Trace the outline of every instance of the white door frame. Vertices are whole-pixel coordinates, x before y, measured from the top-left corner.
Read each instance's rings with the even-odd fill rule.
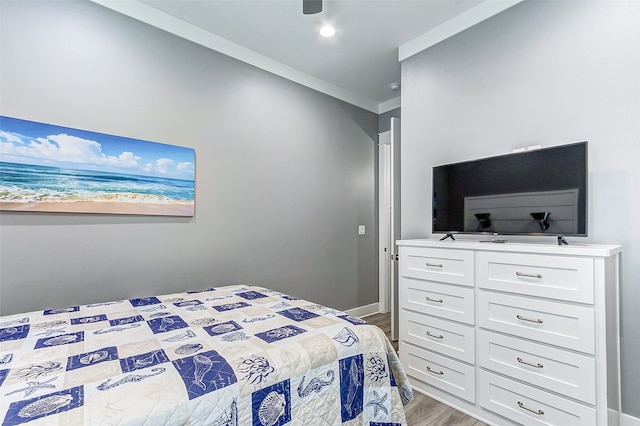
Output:
[[[379,235],[378,239],[379,245],[379,312],[391,312],[391,339],[395,341],[398,337],[398,307],[397,282],[397,247],[395,242],[400,236],[400,119],[391,117],[391,130],[379,134],[378,182],[379,186]]]
[[[379,252],[378,256],[379,262],[379,312],[384,313],[390,312],[390,299],[391,247],[391,180],[390,176],[391,170],[391,132],[387,131],[379,134],[378,154],[378,188],[379,204],[378,209],[379,233],[378,242]]]
[[[391,139],[390,143],[391,161],[390,179],[391,197],[390,222],[390,244],[391,248],[390,261],[390,281],[391,337],[392,341],[397,341],[399,337],[399,316],[398,293],[398,255],[396,241],[401,236],[400,221],[400,150],[401,143],[400,124],[400,119],[392,117],[390,125]]]

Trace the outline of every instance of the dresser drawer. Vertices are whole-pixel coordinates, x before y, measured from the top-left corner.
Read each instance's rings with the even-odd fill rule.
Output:
[[[401,278],[400,282],[399,299],[401,307],[421,313],[474,325],[474,289],[411,279],[409,278]]]
[[[591,354],[595,353],[595,314],[593,308],[507,295],[480,291],[478,295],[479,325],[484,328],[507,333],[517,336],[542,342]]]
[[[482,367],[573,398],[591,404],[596,405],[596,370],[594,358],[529,342],[511,337],[480,330],[478,337],[478,363]]]
[[[477,269],[478,286],[482,288],[568,301],[593,304],[594,300],[594,261],[590,258],[489,252],[479,252],[476,259]]]
[[[474,286],[474,254],[470,251],[429,248],[400,247],[400,274],[406,277],[437,281],[442,282],[468,286]]]
[[[506,417],[523,425],[542,426],[596,426],[597,421],[595,409],[569,400],[481,370],[478,376],[479,388],[484,390],[478,396],[480,406]]]
[[[474,355],[475,345],[475,333],[473,327],[431,317],[408,311],[402,311],[400,315],[401,321],[403,325],[400,338],[405,341],[435,352],[455,358],[468,363],[474,363],[475,359]]]
[[[435,387],[475,404],[475,368],[465,364],[419,348],[401,342],[400,351],[402,363],[408,376],[413,377]]]

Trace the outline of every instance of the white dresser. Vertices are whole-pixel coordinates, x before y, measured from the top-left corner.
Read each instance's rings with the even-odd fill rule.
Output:
[[[619,245],[569,245],[481,242],[473,241],[403,240],[399,242],[399,346],[400,358],[415,389],[488,423],[498,425],[512,424],[570,426],[587,425],[599,426],[619,424],[619,326],[618,315]]]

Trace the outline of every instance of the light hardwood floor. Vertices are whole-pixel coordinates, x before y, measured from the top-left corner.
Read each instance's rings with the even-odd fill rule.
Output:
[[[414,390],[414,398],[410,403],[405,406],[405,410],[408,426],[487,426],[486,424],[472,417],[458,411],[427,396]],[[391,329],[390,320],[390,314],[375,314],[363,318],[368,322],[381,328],[391,341],[390,331]],[[392,341],[395,350],[398,351],[398,343]]]

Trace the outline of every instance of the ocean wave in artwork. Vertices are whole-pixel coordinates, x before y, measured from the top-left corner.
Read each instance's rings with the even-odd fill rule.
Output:
[[[3,174],[0,178],[0,202],[18,203],[41,202],[71,203],[76,202],[105,203],[128,203],[172,205],[188,205],[194,203],[194,190],[193,181],[149,176],[143,176],[87,170],[63,169],[55,167],[8,163],[0,163]]]

